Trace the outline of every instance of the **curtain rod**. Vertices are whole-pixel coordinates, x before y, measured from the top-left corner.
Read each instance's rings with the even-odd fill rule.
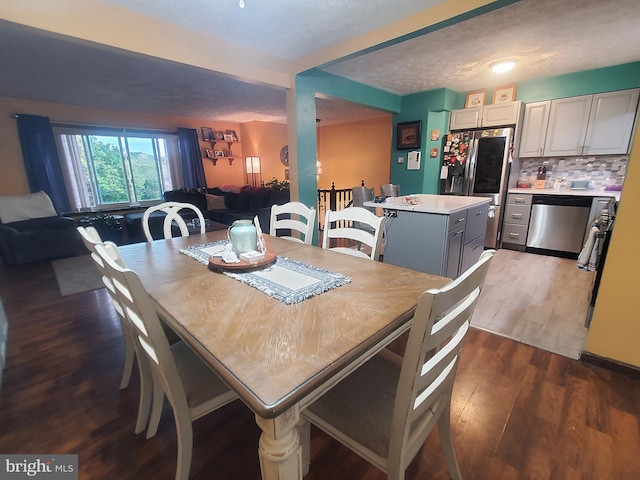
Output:
[[[97,128],[107,130],[115,130],[124,132],[139,133],[164,134],[176,135],[179,130],[168,131],[162,130],[138,128],[118,127],[100,125],[90,124],[83,124],[73,123],[75,124],[50,121],[51,127],[68,128],[75,128],[86,129]],[[16,113],[9,116],[13,119],[19,119],[20,114]]]

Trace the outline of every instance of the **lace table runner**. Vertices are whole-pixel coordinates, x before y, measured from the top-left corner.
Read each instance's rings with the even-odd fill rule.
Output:
[[[298,303],[306,299],[351,282],[351,278],[339,273],[336,273],[301,262],[283,257],[277,257],[275,263],[263,269],[247,272],[241,272],[223,271],[224,274],[259,290],[265,294],[286,304],[293,304]],[[179,251],[205,265],[209,265],[209,256],[221,250],[228,241],[221,241],[191,246]]]

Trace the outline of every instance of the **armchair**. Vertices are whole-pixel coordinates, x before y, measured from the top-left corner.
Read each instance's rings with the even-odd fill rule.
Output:
[[[60,215],[56,211],[49,197],[43,192],[22,195],[0,196],[0,259],[4,265],[18,265],[78,255],[84,249],[78,237],[74,220]]]

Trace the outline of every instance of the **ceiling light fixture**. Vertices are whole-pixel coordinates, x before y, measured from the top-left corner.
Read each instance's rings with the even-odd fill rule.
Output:
[[[244,8],[245,7],[245,3],[244,0],[239,0],[239,6],[240,8]]]
[[[516,63],[516,62],[512,60],[507,60],[509,61],[503,61],[497,62],[491,65],[491,70],[496,73],[503,73],[507,72],[511,70],[515,67]]]

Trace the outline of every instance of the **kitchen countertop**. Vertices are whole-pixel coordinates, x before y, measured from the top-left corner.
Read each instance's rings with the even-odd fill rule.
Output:
[[[520,188],[513,188],[508,190],[508,193],[523,194],[546,195],[558,195],[577,196],[600,197],[614,197],[618,202],[620,199],[621,191],[586,190],[582,190],[560,189],[562,190],[546,189]]]
[[[483,197],[446,195],[417,194],[398,197],[390,197],[393,203],[386,203],[364,202],[363,206],[395,210],[413,211],[424,213],[432,213],[446,215],[475,206],[490,202],[490,198]],[[419,203],[416,205],[404,205],[403,200],[409,197],[416,198]]]

